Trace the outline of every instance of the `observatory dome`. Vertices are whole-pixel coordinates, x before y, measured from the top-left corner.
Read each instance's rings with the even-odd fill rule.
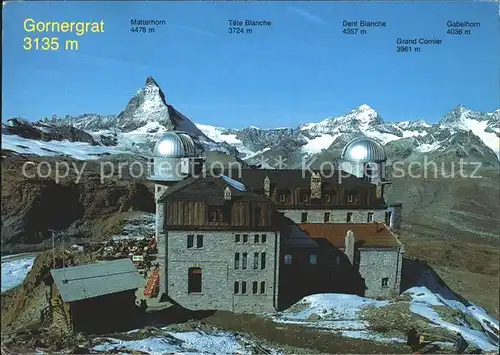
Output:
[[[361,163],[370,163],[368,162],[376,163],[385,162],[387,158],[385,151],[382,145],[375,140],[371,138],[365,137],[361,137],[352,140],[344,146],[341,156],[342,161]]]
[[[166,133],[159,139],[154,148],[153,153],[154,157],[169,158],[173,158],[194,157],[196,153],[195,145],[191,137],[187,133],[178,131],[171,131]]]

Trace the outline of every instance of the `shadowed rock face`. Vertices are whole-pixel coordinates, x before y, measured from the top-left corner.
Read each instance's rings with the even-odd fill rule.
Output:
[[[27,159],[16,156],[2,158],[2,244],[37,243],[51,236],[49,230],[64,231],[86,237],[92,237],[94,226],[120,212],[137,211],[154,212],[154,202],[151,185],[142,180],[134,180],[124,175],[122,179],[110,178],[101,183],[96,162],[89,163],[79,181],[73,166],[69,176],[57,183],[53,177],[45,178],[27,178],[21,173],[22,165]],[[62,159],[43,159],[53,165]],[[27,170],[28,175],[32,177],[35,167]],[[37,163],[36,159],[29,160]],[[73,162],[66,159],[69,164]],[[81,170],[81,165],[76,168]]]
[[[58,141],[67,140],[71,142],[84,142],[93,145],[99,145],[94,139],[92,135],[78,128],[68,125],[53,126],[40,123],[32,123],[18,118],[14,118],[7,120],[6,124],[3,124],[2,131],[3,134],[13,134],[24,138],[45,141],[57,140]]]

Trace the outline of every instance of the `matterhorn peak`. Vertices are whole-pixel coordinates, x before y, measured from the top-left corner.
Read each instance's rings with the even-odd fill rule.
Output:
[[[146,84],[144,85],[149,86],[154,86],[159,87],[159,86],[152,76],[148,76],[146,80]]]
[[[150,97],[144,99],[152,101],[159,100],[166,106],[167,102],[165,96],[163,92],[155,80],[152,76],[148,76],[146,80],[146,83],[144,88],[142,89],[143,93]]]

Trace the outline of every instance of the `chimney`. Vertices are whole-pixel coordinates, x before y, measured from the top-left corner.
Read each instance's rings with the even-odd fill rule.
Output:
[[[319,174],[320,173],[315,173],[313,172],[311,176],[310,187],[311,195],[311,199],[321,199],[321,178]]]
[[[354,233],[350,230],[346,233],[345,240],[345,248],[344,252],[348,258],[351,264],[353,264],[354,258],[354,252],[355,238]]]
[[[229,187],[230,186],[227,186],[224,191],[224,199],[227,200],[231,200],[231,191]]]
[[[265,197],[269,198],[270,196],[270,180],[268,176],[266,176],[264,180],[263,187],[264,189],[264,193]]]

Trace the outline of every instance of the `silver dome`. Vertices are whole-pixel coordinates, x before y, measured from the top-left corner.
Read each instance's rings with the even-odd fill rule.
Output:
[[[367,137],[361,137],[352,140],[344,146],[341,156],[342,161],[365,163],[372,162],[385,162],[387,158],[385,151],[382,145],[375,140]]]
[[[155,157],[175,158],[186,157],[194,157],[196,153],[195,146],[193,141],[189,135],[183,132],[175,131],[171,131],[166,133],[159,139],[154,148],[153,153]]]

